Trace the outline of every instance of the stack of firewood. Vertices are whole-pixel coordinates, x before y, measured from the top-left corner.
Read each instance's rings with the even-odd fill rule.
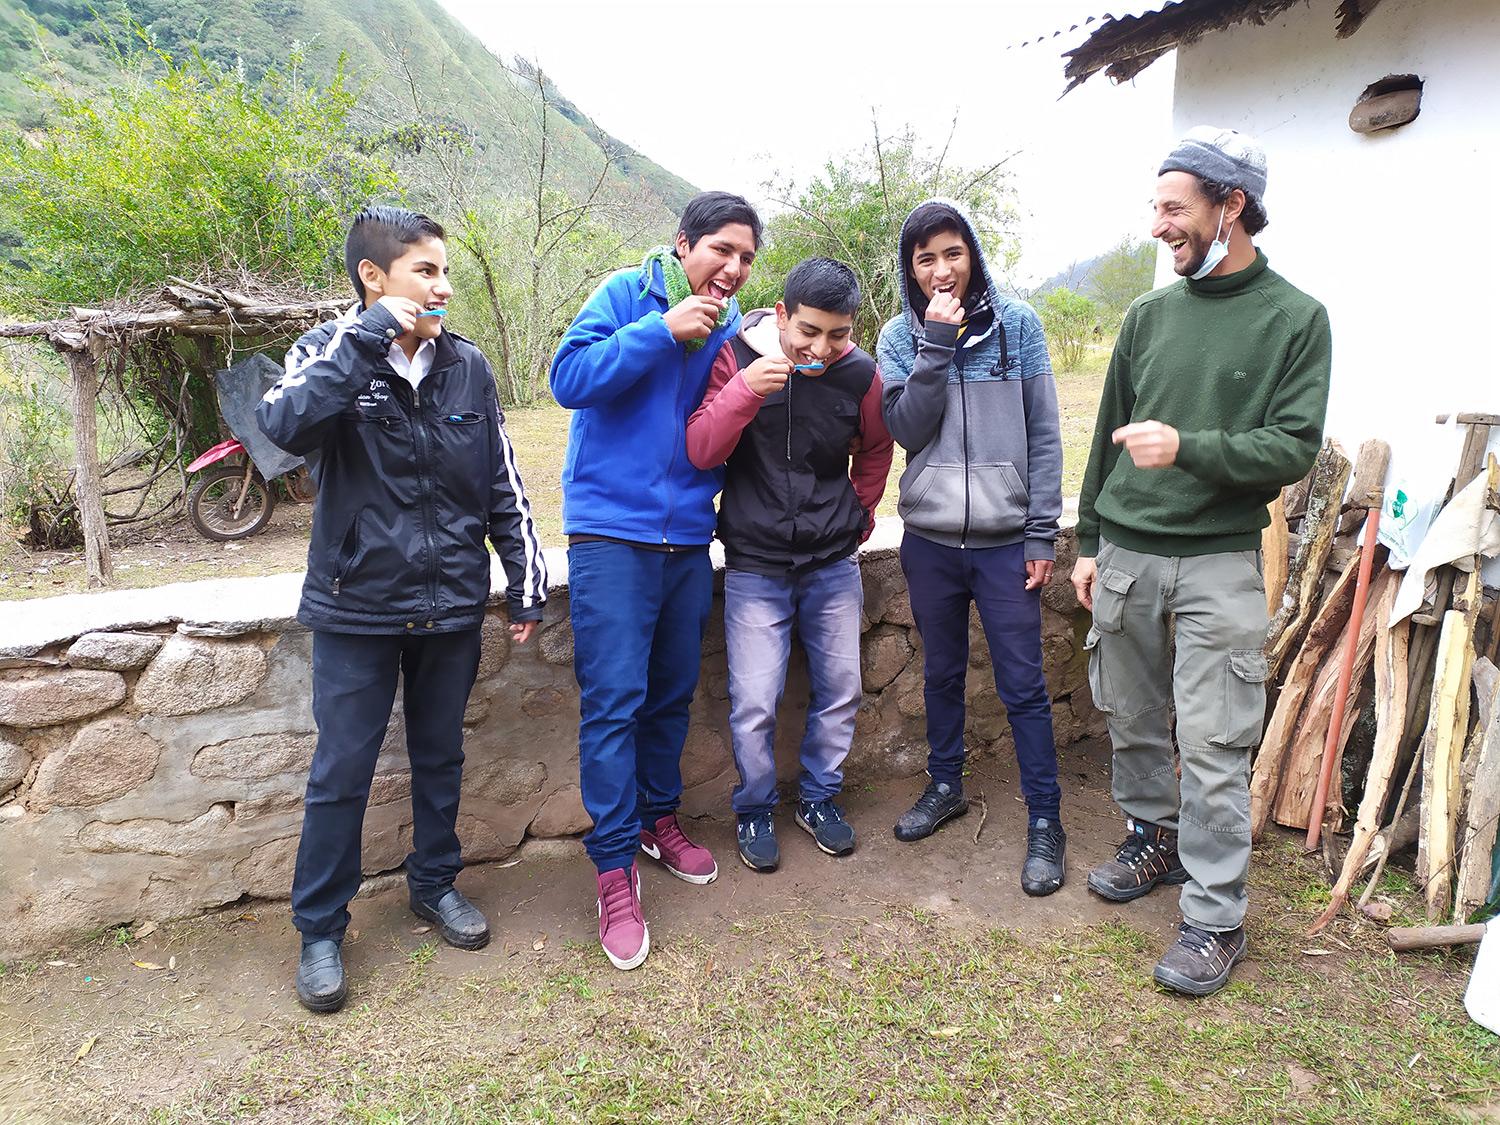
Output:
[[[1258,838],[1270,821],[1307,831],[1310,849],[1320,844],[1336,877],[1332,903],[1313,928],[1321,928],[1341,909],[1356,881],[1374,869],[1359,905],[1366,906],[1389,856],[1416,843],[1416,878],[1425,896],[1429,918],[1464,921],[1491,896],[1491,864],[1500,812],[1500,704],[1496,704],[1496,648],[1500,641],[1500,599],[1486,609],[1477,556],[1470,570],[1448,565],[1438,570],[1435,594],[1417,613],[1389,625],[1403,573],[1391,569],[1376,536],[1390,451],[1382,441],[1363,445],[1353,466],[1336,442],[1326,443],[1307,479],[1285,490],[1273,507],[1263,546],[1270,625],[1265,650],[1277,691],[1251,777],[1252,834]],[[1500,467],[1484,451],[1495,415],[1459,415],[1469,430],[1450,496],[1486,472],[1488,505],[1500,509]],[[1374,737],[1344,764],[1353,733],[1361,726]],[[1347,802],[1358,809],[1347,848],[1341,855]]]

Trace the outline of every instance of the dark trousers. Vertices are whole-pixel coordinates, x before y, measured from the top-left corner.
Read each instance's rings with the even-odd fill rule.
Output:
[[[583,842],[600,873],[629,867],[638,849],[641,826],[677,809],[682,791],[680,760],[689,725],[689,709],[698,681],[703,636],[712,600],[712,569],[706,546],[669,553],[604,540],[571,544],[568,550],[571,623],[574,635],[574,670],[580,690],[579,754],[582,800],[594,824]]]
[[[990,652],[996,690],[1005,707],[1014,739],[1022,789],[1030,818],[1058,819],[1060,794],[1050,698],[1043,674],[1040,590],[1025,591],[1024,544],[981,549],[945,547],[907,531],[899,551],[915,622],[924,647],[924,692],[930,750],[928,771],[936,782],[960,782],[964,760],[965,688],[968,667],[970,602],[977,607]]]
[[[481,636],[478,628],[423,636],[357,635],[315,631],[313,647],[313,711],[319,735],[306,790],[304,818],[292,889],[293,922],[306,941],[329,938],[341,941],[349,920],[347,906],[360,886],[362,825],[379,752],[387,731],[399,675],[403,682],[403,705],[412,790],[413,850],[404,864],[412,896],[431,903],[445,893],[462,867],[456,827],[464,756],[462,719],[478,668]]]

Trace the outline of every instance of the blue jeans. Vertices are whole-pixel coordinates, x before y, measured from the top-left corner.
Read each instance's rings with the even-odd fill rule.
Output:
[[[462,865],[456,826],[464,755],[462,719],[479,665],[482,631],[474,629],[428,635],[365,635],[313,632],[312,695],[318,739],[306,788],[303,823],[291,894],[294,924],[305,940],[342,939],[350,917],[346,907],[360,886],[362,827],[377,759],[387,731],[398,680],[404,681],[403,699],[413,815],[413,850],[404,863],[411,895],[431,904],[450,888]]]
[[[913,616],[924,647],[924,692],[930,750],[928,772],[936,782],[960,782],[964,760],[965,692],[968,665],[970,602],[976,606],[990,651],[996,691],[1005,706],[1014,739],[1022,789],[1031,819],[1058,820],[1060,793],[1050,697],[1043,674],[1040,589],[1025,591],[1024,544],[979,549],[942,546],[906,531],[899,553],[908,588]]]
[[[770,577],[730,568],[725,575],[725,632],[729,670],[730,722],[734,756],[741,779],[732,796],[733,809],[741,815],[771,811],[777,800],[774,742],[776,714],[784,690],[794,623],[807,655],[811,691],[801,752],[800,796],[806,801],[823,801],[841,792],[842,764],[850,749],[862,693],[860,654],[862,586],[858,562],[851,556],[803,575]]]
[[[630,867],[638,850],[641,826],[677,809],[682,791],[680,761],[689,723],[689,709],[699,676],[703,635],[712,601],[712,568],[706,546],[667,553],[615,542],[589,541],[568,546],[571,625],[574,633],[574,671],[580,690],[580,780],[583,803],[594,824],[583,842],[600,873]]]

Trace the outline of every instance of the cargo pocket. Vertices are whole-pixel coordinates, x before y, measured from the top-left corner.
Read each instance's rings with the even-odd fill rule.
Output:
[[[1094,707],[1106,715],[1114,714],[1115,706],[1112,694],[1108,689],[1107,682],[1098,648],[1101,635],[1098,629],[1091,627],[1088,631],[1084,644],[1087,663],[1087,679]]]
[[[1123,618],[1127,596],[1137,579],[1136,575],[1116,569],[1106,569],[1094,589],[1093,626],[1098,632],[1118,635],[1123,633]]]
[[[1261,649],[1231,650],[1224,672],[1223,713],[1218,736],[1209,738],[1210,745],[1226,748],[1242,748],[1254,745],[1261,737],[1265,718],[1266,700],[1266,682],[1269,677],[1269,662]]]

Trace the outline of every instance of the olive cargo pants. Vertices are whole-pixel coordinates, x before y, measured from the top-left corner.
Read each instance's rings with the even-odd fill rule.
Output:
[[[1106,714],[1113,747],[1113,795],[1127,816],[1178,831],[1179,856],[1189,875],[1179,899],[1184,919],[1206,930],[1225,931],[1243,922],[1250,852],[1249,771],[1251,753],[1263,733],[1268,665],[1262,649],[1268,621],[1258,550],[1170,558],[1131,551],[1101,539],[1089,647],[1089,682],[1096,706]],[[1176,748],[1171,724],[1175,707]],[[1180,756],[1181,784],[1175,766]]]

